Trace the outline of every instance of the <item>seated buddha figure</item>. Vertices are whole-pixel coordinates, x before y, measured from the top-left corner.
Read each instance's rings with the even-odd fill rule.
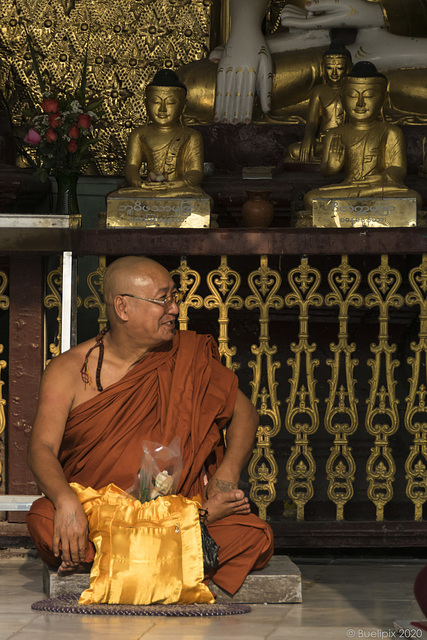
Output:
[[[285,162],[299,161],[305,163],[320,163],[322,157],[323,141],[327,131],[344,123],[345,114],[341,96],[342,81],[344,76],[349,73],[352,65],[351,60],[351,54],[340,41],[333,41],[327,50],[323,53],[322,68],[323,84],[315,86],[311,92],[306,123],[303,140],[289,145],[288,152]]]
[[[200,187],[203,177],[203,139],[199,132],[181,124],[180,117],[186,102],[186,86],[179,81],[174,71],[165,68],[157,72],[152,82],[147,85],[145,101],[149,123],[133,130],[129,137],[126,158],[125,175],[127,186],[117,192],[123,197],[176,197],[207,196]],[[147,179],[141,179],[140,169],[143,162],[147,163]]]
[[[344,169],[346,179],[340,183],[320,187],[307,193],[304,199],[306,209],[311,210],[314,198],[358,198],[409,197],[416,198],[418,207],[422,204],[422,196],[404,185],[403,181],[406,175],[406,149],[403,133],[399,127],[378,119],[386,96],[387,80],[385,76],[378,72],[374,64],[366,61],[357,63],[343,81],[343,100],[348,122],[330,130],[325,137],[320,172],[327,177],[333,175]]]

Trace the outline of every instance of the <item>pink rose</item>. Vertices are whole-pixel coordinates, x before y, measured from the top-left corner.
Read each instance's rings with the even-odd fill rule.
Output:
[[[54,114],[49,114],[48,119],[49,117],[49,123],[50,127],[55,128],[59,127],[61,124],[61,118],[59,113],[52,113]]]
[[[80,133],[78,128],[76,125],[72,125],[69,130],[68,135],[70,138],[75,140],[79,137]]]
[[[77,151],[78,147],[77,143],[75,139],[71,139],[68,146],[68,150],[70,153],[74,153]]]
[[[24,139],[24,142],[28,144],[33,146],[37,146],[40,142],[41,141],[41,137],[38,132],[34,128],[30,128],[26,135]]]
[[[52,128],[49,128],[46,132],[45,137],[47,142],[52,143],[50,142],[55,142],[57,138],[57,134],[56,133]]]
[[[78,118],[77,125],[79,127],[85,129],[89,129],[92,123],[92,121],[91,117],[87,114],[80,114]]]
[[[44,113],[57,113],[58,111],[58,100],[54,99],[49,99],[47,98],[42,101],[42,109]]]

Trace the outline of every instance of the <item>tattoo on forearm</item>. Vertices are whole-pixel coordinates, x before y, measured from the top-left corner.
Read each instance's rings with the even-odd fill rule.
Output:
[[[233,482],[223,480],[219,479],[215,479],[215,487],[219,489],[221,492],[225,492],[233,490],[238,488],[238,484]]]

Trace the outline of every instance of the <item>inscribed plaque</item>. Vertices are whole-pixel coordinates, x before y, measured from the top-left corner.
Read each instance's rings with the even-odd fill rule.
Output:
[[[114,197],[107,199],[107,206],[106,227],[125,228],[151,228],[155,227],[168,228],[210,228],[210,201],[209,197],[182,198],[150,197],[136,198]]]
[[[386,198],[382,199],[366,198],[354,198],[340,199],[321,198],[313,200],[313,227],[333,227],[339,228],[358,227],[402,227],[417,226],[417,207],[415,198]]]

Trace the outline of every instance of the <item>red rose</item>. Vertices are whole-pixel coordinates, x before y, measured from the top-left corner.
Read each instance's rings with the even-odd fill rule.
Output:
[[[47,142],[55,142],[57,138],[57,135],[55,131],[51,128],[47,130],[45,136]]]
[[[87,114],[80,114],[78,118],[77,125],[79,127],[85,129],[89,129],[92,123],[92,121],[91,117]]]
[[[68,135],[70,138],[75,140],[79,137],[80,133],[78,128],[76,125],[72,125],[69,130]]]
[[[53,113],[49,115],[49,123],[50,127],[55,128],[59,127],[61,124],[61,118],[59,113]]]
[[[42,102],[42,109],[44,113],[57,113],[58,111],[58,101],[59,100],[46,98]]]
[[[78,147],[77,143],[75,139],[71,139],[68,146],[68,150],[70,153],[74,153],[77,151]]]

